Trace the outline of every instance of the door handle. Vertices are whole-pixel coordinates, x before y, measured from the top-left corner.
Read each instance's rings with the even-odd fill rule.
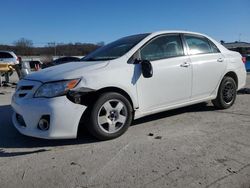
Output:
[[[219,58],[218,60],[217,58],[217,62],[223,62],[225,60],[223,58]]]
[[[190,65],[190,63],[186,62],[183,63],[179,66],[182,67],[189,67]]]

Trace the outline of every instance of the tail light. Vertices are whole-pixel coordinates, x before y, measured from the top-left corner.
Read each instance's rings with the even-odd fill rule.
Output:
[[[242,61],[245,65],[246,61],[246,57],[242,57]]]
[[[17,58],[17,62],[20,63],[21,63],[22,59],[20,56],[18,57]]]

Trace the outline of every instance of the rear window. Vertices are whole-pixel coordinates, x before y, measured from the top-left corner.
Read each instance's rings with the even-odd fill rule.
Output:
[[[209,40],[210,45],[212,49],[213,53],[220,53],[220,51],[217,47],[213,42]]]
[[[38,61],[30,61],[29,64],[30,64],[30,68],[34,69],[36,65],[40,65],[41,63]]]
[[[6,52],[0,52],[0,58],[13,58],[13,57],[10,53]]]

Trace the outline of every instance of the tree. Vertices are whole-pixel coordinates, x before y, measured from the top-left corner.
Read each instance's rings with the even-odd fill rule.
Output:
[[[2,50],[13,51],[19,56],[70,56],[84,56],[95,50],[100,47],[99,45],[104,45],[101,42],[98,46],[97,44],[87,43],[75,42],[77,43],[61,43],[51,42],[46,45],[42,47],[38,47],[34,46],[32,41],[24,38],[22,38],[19,40],[12,43],[15,45],[1,45],[0,43],[0,49]]]
[[[32,47],[33,45],[33,44],[32,40],[27,39],[23,38],[20,39],[14,42],[15,47],[16,46],[25,47]]]
[[[14,44],[16,48],[16,53],[19,55],[30,55],[32,54],[32,50],[33,44],[32,40],[27,39],[23,38],[20,39],[14,42]]]

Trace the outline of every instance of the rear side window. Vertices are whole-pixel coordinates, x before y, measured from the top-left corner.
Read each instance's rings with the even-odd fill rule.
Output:
[[[183,46],[182,48],[182,43],[181,39],[179,35],[168,35],[164,36],[161,36],[155,39],[154,39],[144,46],[141,50],[141,59],[143,60],[147,60],[152,61],[167,58],[182,56],[184,55]]]
[[[220,51],[217,47],[213,42],[209,40],[209,43],[211,47],[213,53],[220,53]]]
[[[79,59],[75,57],[70,57],[69,56],[68,61],[79,61]]]
[[[64,58],[58,60],[58,62],[64,63],[70,60],[69,59],[68,57],[64,57]]]
[[[207,39],[202,37],[191,36],[185,35],[185,39],[188,45],[189,49],[190,56],[191,55],[200,54],[213,53],[213,51]]]
[[[0,58],[13,58],[13,57],[10,53],[4,52],[0,52]]]

